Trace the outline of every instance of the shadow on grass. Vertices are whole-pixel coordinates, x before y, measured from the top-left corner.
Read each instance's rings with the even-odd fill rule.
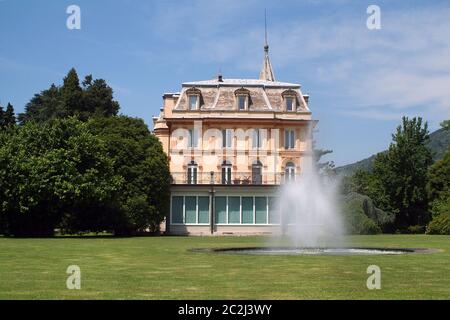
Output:
[[[63,235],[59,234],[48,236],[10,236],[0,235],[0,238],[9,239],[115,239],[132,238],[155,237],[161,237],[166,235],[159,233],[141,233],[143,234],[125,235],[103,234],[65,234]]]

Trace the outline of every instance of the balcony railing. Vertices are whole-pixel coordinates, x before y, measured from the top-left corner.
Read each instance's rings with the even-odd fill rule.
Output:
[[[190,175],[186,172],[171,172],[172,184],[206,184],[229,185],[275,185],[283,183],[286,181],[285,174],[277,172],[275,173],[252,174],[252,172],[233,172],[229,174],[222,175],[222,172],[204,172]],[[293,177],[287,180],[293,180]]]

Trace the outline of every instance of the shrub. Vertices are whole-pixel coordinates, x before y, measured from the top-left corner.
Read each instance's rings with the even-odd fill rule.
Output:
[[[449,214],[450,212],[450,189],[448,189],[441,193],[439,198],[435,199],[431,204],[431,208],[432,216],[435,217],[439,216],[442,214]]]
[[[385,212],[375,207],[373,201],[367,196],[355,192],[351,192],[343,197],[343,207],[347,224],[348,230],[350,233],[363,234],[371,234],[380,233],[383,231],[389,231],[390,228],[395,218],[392,213]]]
[[[366,212],[368,207],[366,200],[371,198],[355,193],[350,193],[343,198],[343,209],[345,221],[348,233],[353,234],[377,234],[382,232],[381,228],[379,227],[377,223],[368,216]]]
[[[379,226],[373,221],[369,219],[365,219],[363,222],[363,224],[359,234],[378,234],[382,232]]]
[[[447,214],[442,214],[439,216],[433,219],[429,224],[426,232],[427,234],[446,235],[450,235],[450,213],[445,213]]]
[[[425,232],[425,226],[419,225],[413,225],[415,226],[410,226],[406,229],[406,233],[411,234],[424,234]]]

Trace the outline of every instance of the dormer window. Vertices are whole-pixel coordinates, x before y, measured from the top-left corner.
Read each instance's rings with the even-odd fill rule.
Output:
[[[246,110],[247,108],[247,103],[248,99],[246,95],[238,95],[238,110]]]
[[[242,87],[241,88],[236,90],[235,92],[236,100],[236,108],[239,112],[240,111],[248,110],[248,109],[250,102],[250,92],[249,90]]]
[[[289,89],[285,91],[282,94],[284,100],[285,106],[285,110],[289,112],[296,111],[297,107],[297,95],[296,91],[292,90],[293,89]]]
[[[193,94],[188,96],[189,98],[189,110],[198,110],[199,98],[199,96],[195,94]]]
[[[198,110],[200,109],[201,101],[201,92],[198,88],[192,87],[186,91],[187,101],[187,109],[190,110]]]
[[[285,102],[286,100],[286,110],[289,111],[293,111],[294,109],[294,97],[286,97]]]

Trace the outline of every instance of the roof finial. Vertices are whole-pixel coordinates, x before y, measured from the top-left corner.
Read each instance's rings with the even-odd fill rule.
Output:
[[[219,82],[223,82],[222,68],[220,66],[218,72],[217,77],[217,81]]]
[[[259,78],[260,80],[275,81],[275,79],[271,64],[269,58],[269,49],[267,33],[267,19],[266,8],[265,11],[264,19],[265,27],[265,44],[264,49],[265,55],[262,69]]]
[[[265,21],[264,19],[265,27],[265,49],[267,52],[269,47],[268,44],[267,29],[267,18],[266,7],[265,9],[264,15]]]

